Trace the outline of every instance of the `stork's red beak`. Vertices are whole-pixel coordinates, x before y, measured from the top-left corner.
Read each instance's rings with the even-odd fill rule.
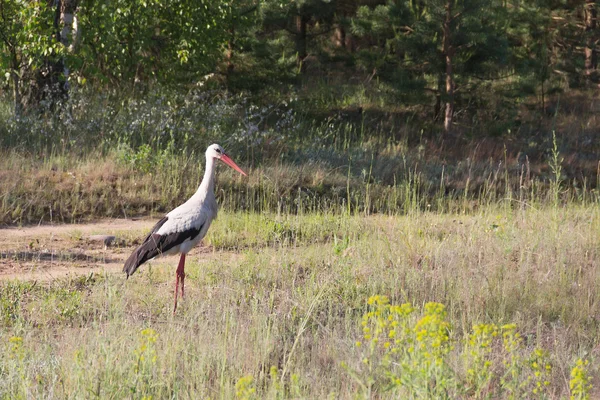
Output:
[[[247,175],[240,167],[236,165],[234,161],[225,154],[222,154],[220,159],[225,163],[231,167],[235,170],[239,172],[245,176],[247,176]]]

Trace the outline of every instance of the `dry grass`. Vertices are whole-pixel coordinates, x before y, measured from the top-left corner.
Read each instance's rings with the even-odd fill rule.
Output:
[[[429,141],[415,147],[404,143],[386,145],[382,148],[353,149],[346,151],[308,149],[301,153],[302,163],[296,163],[288,156],[287,161],[267,160],[252,167],[250,160],[243,161],[244,152],[234,155],[251,174],[247,179],[224,168],[219,173],[216,196],[224,209],[292,213],[313,212],[398,214],[414,210],[474,212],[480,207],[507,201],[544,203],[557,201],[582,204],[596,201],[599,193],[595,189],[599,171],[597,161],[567,153],[561,153],[560,138],[556,137],[556,162],[552,161],[553,144],[552,139],[544,156],[531,159],[523,154],[485,140],[468,144],[438,146]],[[103,154],[91,152],[85,156],[45,155],[38,159],[16,151],[5,151],[0,159],[0,223],[8,225],[23,225],[42,222],[76,222],[106,217],[131,217],[165,212],[187,199],[195,190],[202,175],[204,157],[176,153],[157,160],[152,155],[140,165],[123,159],[118,153]]]
[[[592,361],[587,370],[597,377],[600,276],[597,268],[600,258],[600,212],[597,206],[573,206],[515,209],[489,205],[473,215],[412,212],[404,216],[354,217],[232,214],[224,213],[211,229],[208,240],[212,245],[245,237],[236,257],[223,257],[199,264],[189,259],[186,299],[176,315],[171,315],[172,268],[156,261],[126,282],[120,275],[94,275],[74,280],[59,280],[46,286],[27,283],[2,283],[0,350],[0,393],[8,398],[126,397],[231,398],[240,393],[261,398],[352,398],[365,392],[342,363],[363,374],[362,352],[354,343],[362,338],[360,319],[369,309],[366,300],[373,294],[387,295],[395,305],[409,301],[419,309],[429,300],[446,304],[454,349],[447,357],[460,381],[466,374],[461,343],[475,323],[516,323],[524,345],[517,353],[525,361],[535,347],[547,350],[552,367],[546,398],[563,398],[569,394],[569,373],[579,356]],[[371,389],[375,398],[395,397],[380,378]],[[506,395],[498,378],[484,394]],[[503,369],[501,349],[494,348],[499,374]],[[9,337],[23,338],[16,351]],[[254,246],[249,239],[259,236],[266,238]],[[466,391],[458,392],[461,397],[473,396]],[[249,374],[253,381],[239,380]]]

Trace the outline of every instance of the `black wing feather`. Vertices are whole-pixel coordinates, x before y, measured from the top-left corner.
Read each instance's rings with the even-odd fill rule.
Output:
[[[167,222],[168,218],[167,216],[164,216],[156,223],[144,240],[145,243],[151,236],[151,235],[155,233]]]
[[[140,265],[182,243],[188,239],[192,240],[200,233],[202,226],[198,228],[193,228],[180,232],[175,232],[165,235],[161,235],[156,233],[160,228],[169,218],[165,216],[155,225],[144,241],[130,256],[125,262],[123,270],[128,277],[136,271]]]

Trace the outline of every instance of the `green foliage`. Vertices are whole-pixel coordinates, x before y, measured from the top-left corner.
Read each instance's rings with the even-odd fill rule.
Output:
[[[476,399],[483,397],[483,394],[490,384],[494,375],[492,365],[493,344],[500,331],[496,324],[474,324],[472,331],[469,335],[467,343],[465,343],[465,350],[464,354],[466,374],[465,379],[465,387],[467,391],[473,393]]]
[[[405,113],[420,117],[418,129],[433,130],[440,119],[443,103],[453,101],[456,124],[467,135],[514,133],[522,123],[533,122],[546,112],[554,94],[586,86],[596,73],[582,74],[584,59],[581,49],[594,43],[599,33],[593,29],[581,30],[584,2],[540,2],[464,0],[430,0],[369,2],[309,0],[288,1],[272,0],[199,1],[115,0],[104,2],[85,0],[72,1],[74,19],[71,26],[60,14],[60,10],[51,2],[3,0],[0,22],[0,70],[4,84],[1,90],[12,89],[15,115],[21,116],[21,105],[28,114],[71,112],[66,100],[85,87],[92,93],[117,94],[128,100],[158,90],[194,91],[201,87],[232,93],[246,92],[263,104],[298,96],[307,111],[328,117],[341,109],[356,107],[393,115]],[[457,91],[447,94],[446,79],[452,80]],[[524,106],[537,110],[535,116],[522,115]],[[444,48],[444,37],[449,37],[448,48]]]
[[[1,0],[0,6],[0,79],[4,79],[4,85],[8,86],[9,83],[32,80],[41,73],[48,74],[48,65],[54,63],[64,55],[64,46],[57,40],[55,28],[53,24],[54,14],[51,7],[48,7],[47,2],[37,1],[30,1],[24,2],[12,0]]]
[[[22,63],[33,68],[39,68],[48,57],[55,56],[62,52],[61,46],[53,35],[52,12],[43,2],[37,1],[22,2],[10,0],[2,0],[1,4],[0,35],[0,45],[3,50],[0,56],[0,71],[4,77],[13,68],[19,68]],[[16,58],[17,66],[12,64],[14,58]]]
[[[444,83],[446,69],[442,27],[446,16],[445,8],[448,1],[430,0],[431,1],[392,2],[372,8],[361,5],[353,22],[353,31],[356,35],[374,39],[378,44],[360,52],[362,66],[367,70],[377,70],[379,76],[396,90],[396,101],[405,104],[431,102],[430,93],[446,98]],[[505,33],[506,9],[500,1],[472,1],[453,2],[451,28],[453,72],[456,85],[461,87],[461,93],[457,100],[466,108],[473,103],[481,104],[487,100],[482,96],[481,89],[490,86],[488,82],[507,72],[506,62],[510,49]]]
[[[197,81],[202,76],[213,70],[225,38],[225,22],[229,17],[230,8],[224,2],[206,1],[190,1],[184,0],[168,2],[157,1],[119,0],[101,2],[81,0],[78,11],[82,27],[82,37],[78,56],[81,60],[81,67],[79,72],[83,77],[92,78],[115,85],[132,86],[138,83],[157,81],[179,83],[185,80]]]
[[[0,322],[4,325],[9,326],[14,324],[21,318],[21,313],[20,302],[32,285],[28,283],[21,284],[17,282],[4,285],[0,289]]]

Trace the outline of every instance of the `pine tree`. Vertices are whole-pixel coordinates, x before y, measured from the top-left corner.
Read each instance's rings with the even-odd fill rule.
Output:
[[[378,69],[382,79],[399,79],[399,91],[404,91],[411,86],[411,92],[433,93],[435,98],[433,119],[438,120],[441,113],[441,103],[444,103],[444,131],[449,132],[452,128],[457,96],[472,95],[478,86],[474,83],[481,77],[491,78],[505,70],[508,47],[503,27],[505,13],[499,1],[475,0],[413,0],[409,2],[393,1],[372,8],[364,6],[360,8],[353,23],[353,29],[356,34],[375,41],[370,57],[374,69]]]

